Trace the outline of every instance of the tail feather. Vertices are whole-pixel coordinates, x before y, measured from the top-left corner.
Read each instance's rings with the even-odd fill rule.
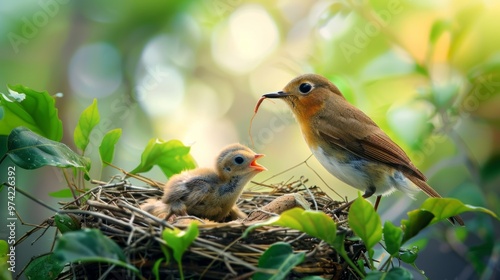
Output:
[[[441,195],[438,193],[424,181],[414,176],[408,176],[406,177],[410,180],[419,188],[430,197],[434,197],[441,198]],[[461,226],[464,226],[465,224],[463,220],[459,215],[451,217],[448,220],[453,224],[457,223]]]

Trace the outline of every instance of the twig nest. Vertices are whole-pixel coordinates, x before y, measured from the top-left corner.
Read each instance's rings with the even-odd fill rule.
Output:
[[[192,217],[178,217],[171,223],[153,216],[139,208],[140,204],[148,199],[162,196],[160,191],[152,188],[136,187],[124,182],[97,186],[80,198],[61,207],[68,213],[74,212],[81,220],[81,228],[98,228],[121,247],[131,264],[139,268],[146,279],[154,279],[153,266],[157,260],[165,256],[158,244],[167,244],[161,237],[163,229],[175,226],[183,228],[193,221],[199,223],[199,235],[183,256],[183,270],[185,278],[220,279],[243,279],[250,278],[256,270],[260,256],[275,242],[288,242],[295,252],[306,252],[305,261],[294,268],[289,276],[291,279],[314,275],[318,275],[327,279],[346,279],[354,275],[340,256],[325,242],[296,230],[275,226],[258,228],[251,232],[247,238],[242,239],[242,234],[250,225],[267,219],[284,211],[295,207],[310,208],[325,212],[340,224],[346,220],[346,214],[342,212],[334,215],[334,211],[342,202],[334,201],[317,187],[306,189],[302,181],[292,183],[269,185],[260,191],[245,191],[237,202],[238,207],[249,216],[245,219],[217,223]],[[78,263],[59,276],[59,279],[80,279],[78,275],[84,275],[90,279],[96,279],[107,273],[115,279],[129,279],[132,274],[126,269],[103,263]],[[176,279],[179,275],[176,263],[172,260],[169,264],[160,266],[160,279]],[[355,262],[361,256],[362,248],[358,241],[346,241],[346,250]],[[347,231],[349,236],[350,229],[338,226],[338,230]]]

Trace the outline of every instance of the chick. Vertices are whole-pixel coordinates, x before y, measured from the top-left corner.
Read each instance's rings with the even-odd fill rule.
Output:
[[[232,217],[241,216],[242,212],[237,208],[235,204],[243,189],[250,179],[260,172],[267,169],[255,161],[264,155],[255,153],[246,146],[239,144],[232,144],[222,149],[216,160],[214,169],[210,168],[198,168],[193,170],[185,171],[171,177],[164,187],[164,194],[161,200],[151,199],[140,205],[142,209],[154,215],[168,220],[173,214],[178,215],[192,215],[218,222],[223,221],[232,211]]]

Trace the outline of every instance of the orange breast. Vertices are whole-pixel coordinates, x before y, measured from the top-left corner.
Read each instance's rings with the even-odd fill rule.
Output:
[[[324,106],[324,102],[318,98],[314,96],[307,96],[300,99],[297,103],[294,112],[298,122],[301,128],[302,133],[308,145],[311,149],[316,147],[318,144],[319,136],[316,119],[320,110],[322,110]]]

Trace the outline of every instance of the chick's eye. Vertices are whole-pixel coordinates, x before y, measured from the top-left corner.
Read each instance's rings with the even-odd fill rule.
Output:
[[[309,93],[312,89],[312,85],[308,83],[301,83],[299,87],[299,91],[304,94]]]
[[[234,158],[234,162],[237,164],[242,164],[245,160],[242,156],[238,156]]]

